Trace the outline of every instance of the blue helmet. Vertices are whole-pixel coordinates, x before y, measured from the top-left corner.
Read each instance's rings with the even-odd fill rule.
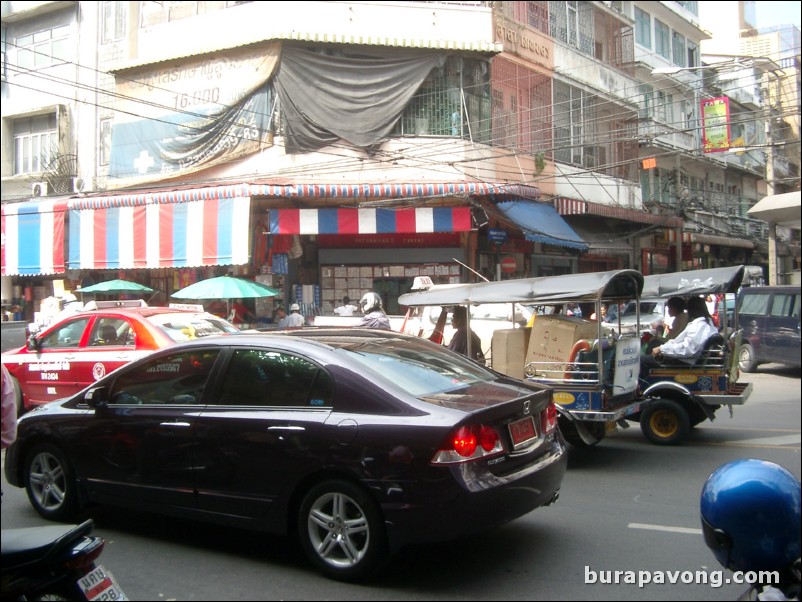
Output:
[[[701,493],[700,507],[702,524],[705,541],[721,565],[733,571],[784,571],[800,556],[800,510],[801,502],[800,483],[789,471],[774,463],[755,459],[741,459],[721,465],[706,480]]]

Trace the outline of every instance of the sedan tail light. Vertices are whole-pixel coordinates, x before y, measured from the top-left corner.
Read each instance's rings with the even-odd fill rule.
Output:
[[[432,464],[447,464],[467,462],[499,454],[505,451],[497,431],[492,427],[485,425],[460,426],[451,433],[442,446],[435,454],[432,460]]]
[[[550,401],[546,407],[540,412],[541,422],[541,432],[545,435],[547,435],[554,431],[557,425],[558,419],[558,414],[554,402]]]

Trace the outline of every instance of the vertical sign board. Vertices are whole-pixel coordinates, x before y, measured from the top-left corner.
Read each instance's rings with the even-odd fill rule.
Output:
[[[702,128],[702,142],[703,152],[707,153],[727,151],[730,147],[730,122],[729,99],[725,96],[701,100]]]

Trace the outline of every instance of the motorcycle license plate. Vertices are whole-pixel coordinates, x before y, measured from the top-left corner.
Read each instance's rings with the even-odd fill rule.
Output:
[[[128,600],[124,593],[111,573],[100,564],[95,569],[78,580],[77,584],[84,593],[87,600],[94,601],[109,601]]]

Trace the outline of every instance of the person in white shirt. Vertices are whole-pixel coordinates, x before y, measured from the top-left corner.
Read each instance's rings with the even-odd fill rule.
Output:
[[[700,297],[693,297],[687,302],[688,326],[673,339],[667,341],[661,345],[654,347],[649,355],[641,354],[641,376],[647,376],[652,368],[661,367],[668,359],[668,363],[693,363],[709,338],[718,332],[709,314],[704,300]]]
[[[348,296],[344,296],[342,300],[342,305],[336,308],[334,311],[337,315],[342,316],[353,316],[358,309],[358,307],[352,304]]]
[[[287,321],[286,326],[290,328],[294,328],[303,327],[305,324],[305,320],[304,316],[300,314],[300,307],[297,303],[293,303],[290,307],[290,313],[286,319]]]

